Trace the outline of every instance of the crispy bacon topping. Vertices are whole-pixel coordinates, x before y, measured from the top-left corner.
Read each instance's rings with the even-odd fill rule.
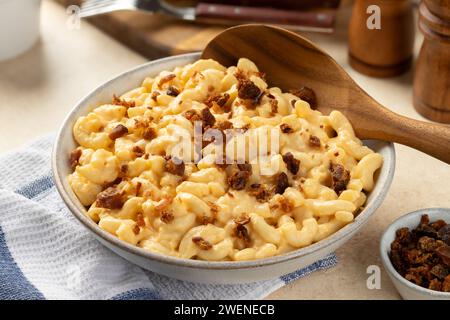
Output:
[[[142,213],[138,213],[136,217],[136,223],[138,226],[143,227],[145,226],[145,222],[144,217]]]
[[[285,190],[289,187],[288,177],[287,177],[286,173],[282,172],[276,176],[275,183],[275,193],[279,194],[283,194]]]
[[[311,135],[309,139],[309,144],[311,147],[315,147],[316,148],[321,146],[321,142],[319,138],[317,136]]]
[[[201,250],[208,250],[212,249],[212,244],[207,241],[201,237],[199,236],[195,236],[197,237],[193,237],[192,240]]]
[[[309,103],[311,108],[313,109],[317,108],[317,99],[315,93],[311,88],[307,87],[303,86],[305,87],[301,87],[300,89],[291,91],[291,93],[295,95],[301,99]]]
[[[182,176],[184,175],[185,167],[184,161],[175,157],[174,157],[168,159],[165,164],[165,170],[170,173],[175,175]]]
[[[185,111],[183,115],[184,115],[185,118],[189,120],[193,123],[196,121],[201,121],[202,119],[201,117],[196,110],[192,109],[188,109],[190,110]]]
[[[271,193],[269,189],[266,185],[255,183],[256,184],[251,184],[250,187],[249,193],[250,195],[255,197],[257,201],[261,202],[265,202],[270,197]]]
[[[144,155],[145,152],[144,151],[141,147],[137,146],[134,146],[132,149],[133,153],[137,156],[135,157],[140,157]]]
[[[172,212],[172,211],[167,210],[169,211],[162,211],[161,214],[161,218],[160,216],[161,221],[167,224],[174,220],[174,216]]]
[[[246,214],[245,213],[239,216],[239,217],[234,219],[234,222],[238,225],[244,225],[249,223],[250,221],[250,217]]]
[[[248,108],[253,109],[258,105],[263,95],[263,91],[251,81],[247,79],[244,79],[238,78],[238,87],[237,85],[238,93],[238,97],[243,100],[243,104]]]
[[[205,108],[201,110],[201,116],[203,124],[204,129],[205,128],[214,126],[216,120],[214,116],[211,112],[209,108]]]
[[[261,95],[261,91],[258,86],[256,86],[252,81],[245,79],[240,81],[239,80],[237,90],[238,88],[238,97],[242,99],[251,99],[253,100],[257,98]]]
[[[213,107],[214,103],[218,105],[223,111],[224,112],[228,112],[232,109],[228,108],[230,107],[226,108],[225,106],[228,101],[230,97],[231,96],[227,93],[223,93],[225,94],[220,94],[208,97],[206,101],[204,102],[209,108]]]
[[[350,175],[349,171],[345,169],[344,165],[330,163],[329,172],[330,170],[331,176],[331,186],[334,191],[338,194],[345,190],[350,179]]]
[[[231,175],[228,179],[228,184],[231,188],[236,190],[240,190],[244,189],[249,178],[251,174],[247,171],[238,171]]]
[[[161,88],[165,83],[169,82],[175,78],[177,76],[174,74],[169,74],[165,76],[160,79],[158,83],[158,88]]]
[[[245,164],[237,164],[238,169],[241,171],[246,171],[250,173],[251,175],[252,171],[252,165],[248,163],[243,163]]]
[[[281,131],[284,133],[290,133],[294,132],[293,128],[291,128],[288,124],[282,123],[280,126]]]
[[[245,243],[248,244],[251,242],[251,239],[249,235],[248,229],[242,224],[237,224],[235,228],[235,234],[237,238],[244,240]]]
[[[97,207],[105,208],[110,209],[118,209],[122,208],[124,201],[122,194],[122,192],[118,189],[113,187],[109,187],[101,192],[97,195],[96,204]]]
[[[112,104],[117,105],[124,106],[122,107],[130,108],[135,107],[135,102],[133,101],[127,101],[118,97],[115,95],[113,95],[113,99]]]
[[[109,138],[112,140],[116,140],[116,139],[121,137],[128,133],[128,128],[121,124],[119,124],[114,128],[113,128],[109,135]]]
[[[178,88],[174,86],[169,86],[166,92],[167,95],[177,97],[180,92]]]
[[[291,152],[288,152],[282,156],[283,158],[283,160],[286,164],[288,169],[291,173],[295,175],[298,172],[300,164],[300,161],[296,159],[295,158]]]
[[[156,130],[154,128],[150,127],[148,128],[146,128],[143,132],[142,137],[147,140],[151,140],[155,138],[156,138],[157,134]]]
[[[161,93],[157,91],[153,91],[151,95],[151,99],[155,101],[156,103],[157,99],[157,98]]]
[[[166,210],[171,204],[173,200],[172,198],[167,197],[162,199],[161,199],[157,205],[155,205],[155,210],[161,212]]]
[[[79,164],[79,160],[82,154],[82,150],[79,148],[75,148],[77,149],[72,150],[70,154],[69,161],[71,167],[73,171],[78,164]]]

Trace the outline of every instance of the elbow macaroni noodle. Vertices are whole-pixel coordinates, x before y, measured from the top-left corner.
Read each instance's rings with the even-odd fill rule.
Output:
[[[182,258],[215,261],[232,261],[258,259],[280,254],[304,247],[327,237],[352,221],[366,201],[366,193],[374,188],[374,173],[382,166],[383,157],[368,148],[357,138],[349,121],[337,110],[326,116],[313,109],[308,102],[291,93],[284,93],[278,88],[270,88],[254,63],[242,57],[237,65],[227,68],[212,60],[202,60],[144,80],[142,86],[114,99],[113,103],[102,105],[77,120],[73,128],[73,135],[78,144],[73,173],[68,176],[69,183],[80,202],[88,208],[87,214],[104,230],[129,243],[150,251]],[[195,151],[184,153],[182,167],[169,168],[170,157],[180,144],[183,134],[195,136],[195,126],[188,116],[189,112],[205,124],[212,115],[216,123],[226,123],[244,131],[251,129],[257,138],[246,136],[242,142],[236,136],[225,142],[226,156],[239,163],[238,155],[229,150],[246,149],[243,162],[251,164],[251,169],[239,169],[235,181],[232,176],[232,168],[236,169],[236,164],[226,165],[217,162],[221,148],[216,148],[216,141],[202,147],[205,155],[195,162]],[[248,148],[249,143],[264,140],[268,145],[266,161],[256,161]],[[252,92],[260,93],[257,97],[245,97]],[[242,91],[243,84],[250,86],[248,92]],[[222,97],[223,101],[215,100],[210,97]]]

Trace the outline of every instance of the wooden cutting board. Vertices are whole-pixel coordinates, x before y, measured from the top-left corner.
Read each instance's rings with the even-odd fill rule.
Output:
[[[154,59],[188,52],[201,51],[208,42],[216,35],[228,27],[218,25],[202,24],[183,21],[160,14],[156,14],[137,12],[124,12],[122,11],[88,18],[88,21],[121,42],[149,59]],[[74,4],[79,6],[83,0],[55,0],[66,7]]]
[[[181,21],[177,19],[160,14],[150,14],[138,12],[116,12],[90,18],[87,19],[88,21],[113,37],[149,59],[154,59],[188,52],[201,51],[205,45],[217,34],[224,30],[227,27]],[[66,7],[73,4],[78,5],[83,1],[80,0],[55,0]]]

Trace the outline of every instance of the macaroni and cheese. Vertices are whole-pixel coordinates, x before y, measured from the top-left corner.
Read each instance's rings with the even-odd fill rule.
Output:
[[[145,79],[141,86],[113,99],[111,103],[98,106],[85,116],[78,118],[73,128],[73,135],[79,146],[69,155],[73,171],[68,177],[69,183],[81,203],[88,208],[87,213],[100,227],[124,241],[150,251],[182,258],[215,261],[233,261],[258,259],[286,253],[324,239],[352,221],[366,202],[366,193],[374,188],[374,174],[382,165],[383,157],[362,144],[344,115],[335,110],[327,116],[314,109],[316,102],[314,92],[306,87],[288,93],[267,85],[263,75],[252,61],[241,57],[236,66],[227,68],[213,60],[201,60]]]

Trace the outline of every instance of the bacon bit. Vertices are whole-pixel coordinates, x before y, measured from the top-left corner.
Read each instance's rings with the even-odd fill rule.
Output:
[[[175,175],[182,176],[184,175],[185,167],[184,161],[175,157],[174,157],[168,159],[165,164],[165,170],[170,173]]]
[[[271,112],[275,114],[276,113],[278,112],[278,101],[274,99],[272,100],[270,100]]]
[[[208,106],[208,107],[212,107],[215,102],[219,107],[223,109],[224,112],[229,112],[231,108],[227,108],[227,110],[224,109],[224,107],[228,101],[230,97],[231,96],[227,93],[225,93],[222,95],[220,94],[208,97],[204,104]]]
[[[161,212],[161,216],[160,218],[162,222],[167,224],[174,220],[174,216],[172,212],[170,211],[163,211]]]
[[[165,83],[169,82],[175,78],[177,76],[174,74],[169,74],[165,76],[160,79],[158,83],[158,88],[161,89],[161,88]]]
[[[275,99],[275,96],[273,94],[269,93],[266,94],[268,98],[273,99]]]
[[[128,128],[121,124],[119,124],[110,132],[109,137],[112,140],[116,140],[116,139],[121,137],[128,133]]]
[[[195,236],[197,237],[193,237],[192,240],[201,250],[208,250],[212,249],[212,244],[207,241],[201,237],[199,236]]]
[[[126,174],[128,170],[128,165],[126,164],[124,164],[120,166],[120,173],[125,174]]]
[[[286,164],[288,169],[291,173],[295,175],[298,171],[299,170],[300,162],[297,158],[296,160],[295,158],[291,152],[288,152],[282,156],[283,160]]]
[[[151,95],[151,99],[155,101],[156,102],[157,102],[157,98],[161,93],[157,91],[153,91]]]
[[[192,109],[188,109],[190,110],[185,111],[183,115],[184,115],[185,118],[189,120],[193,123],[196,121],[200,121],[202,120],[201,117],[196,110]]]
[[[345,169],[345,167],[339,164],[336,164],[330,163],[329,170],[331,174],[331,186],[334,191],[338,194],[339,194],[344,190],[345,190],[350,179],[350,175],[349,171]]]
[[[136,235],[138,235],[140,231],[140,227],[136,224],[135,225],[133,228],[133,233]]]
[[[293,100],[290,101],[291,105],[291,106],[295,108],[295,104],[298,100],[293,99]]]
[[[236,197],[229,191],[227,191],[227,195],[231,198],[232,198]]]
[[[224,130],[232,129],[233,127],[233,123],[227,120],[223,120],[225,121],[221,121],[215,124],[215,128],[221,131],[226,131]]]
[[[148,160],[150,155],[147,153],[145,153],[143,157],[145,160]]]
[[[71,166],[72,170],[74,170],[79,163],[79,160],[82,154],[82,150],[78,148],[75,149],[70,152],[69,162]]]
[[[150,127],[146,129],[145,129],[142,135],[143,138],[147,140],[151,140],[155,138],[156,138],[157,134],[155,129],[151,127]]]
[[[280,125],[280,128],[283,133],[289,133],[287,134],[294,132],[294,130],[287,124],[284,123]]]
[[[284,197],[282,197],[279,201],[281,210],[287,213],[292,211],[294,207],[290,201]]]
[[[236,171],[232,176],[228,177],[228,184],[231,188],[236,190],[240,190],[244,189],[249,177],[250,177],[250,172],[246,171]]]
[[[235,230],[235,234],[237,238],[244,240],[245,243],[248,244],[251,242],[251,239],[249,235],[248,230],[245,226],[241,224],[237,224]]]
[[[178,88],[174,86],[169,86],[166,92],[167,95],[177,97],[180,92]]]
[[[129,108],[135,107],[135,102],[133,101],[127,101],[122,99],[118,97],[114,94],[113,97],[112,104],[115,105],[119,105],[124,107]]]
[[[321,142],[319,138],[317,136],[311,135],[309,139],[309,145],[312,147],[319,147],[321,146]]]
[[[234,222],[239,225],[244,225],[249,223],[250,222],[250,218],[247,214],[243,214],[237,218],[234,219]]]
[[[237,164],[238,169],[241,171],[246,171],[250,173],[251,175],[252,171],[252,165],[247,163],[243,163],[245,164]]]
[[[337,157],[339,156],[339,152],[338,151],[334,153],[334,156]]]
[[[317,107],[317,99],[315,93],[311,88],[304,86],[297,90],[291,91],[291,93],[295,95],[301,99],[309,103],[311,108],[314,109]]]
[[[215,90],[214,86],[210,85],[209,84],[207,88],[208,92],[213,92]]]
[[[136,157],[140,157],[144,155],[145,152],[144,151],[141,147],[137,146],[134,146],[132,149],[133,152],[135,153]]]
[[[138,226],[143,227],[145,226],[145,222],[144,217],[142,213],[138,213],[136,217],[136,223]]]
[[[138,196],[142,186],[142,183],[141,182],[137,182],[136,186],[136,190],[135,195]]]
[[[287,177],[286,173],[282,172],[281,173],[277,175],[275,181],[276,179],[275,188],[275,193],[279,194],[283,194],[285,190],[289,187],[288,177]]]
[[[224,95],[219,94],[214,96],[209,97],[204,103],[210,108],[214,108],[215,104],[216,105],[224,112],[230,112],[231,110],[231,106],[226,106],[227,103],[231,96],[227,93],[222,94]]]
[[[203,123],[203,127],[205,128],[214,126],[215,122],[216,121],[214,116],[211,112],[209,108],[205,108],[201,110],[201,116]]]
[[[161,199],[157,205],[155,205],[155,210],[159,212],[165,211],[171,204],[173,200],[171,197],[168,197]]]
[[[251,186],[250,184],[250,189],[249,194],[257,199],[258,202],[265,202],[270,196],[270,192],[266,186],[265,185],[257,184],[252,184]]]
[[[118,209],[122,208],[124,201],[122,194],[122,192],[116,188],[112,187],[109,187],[101,192],[97,195],[96,204],[97,207],[111,209]]]
[[[257,98],[261,95],[261,91],[259,87],[255,85],[252,81],[248,80],[244,79],[246,80],[240,80],[237,87],[238,91],[238,97],[242,99],[251,99],[253,100]]]

